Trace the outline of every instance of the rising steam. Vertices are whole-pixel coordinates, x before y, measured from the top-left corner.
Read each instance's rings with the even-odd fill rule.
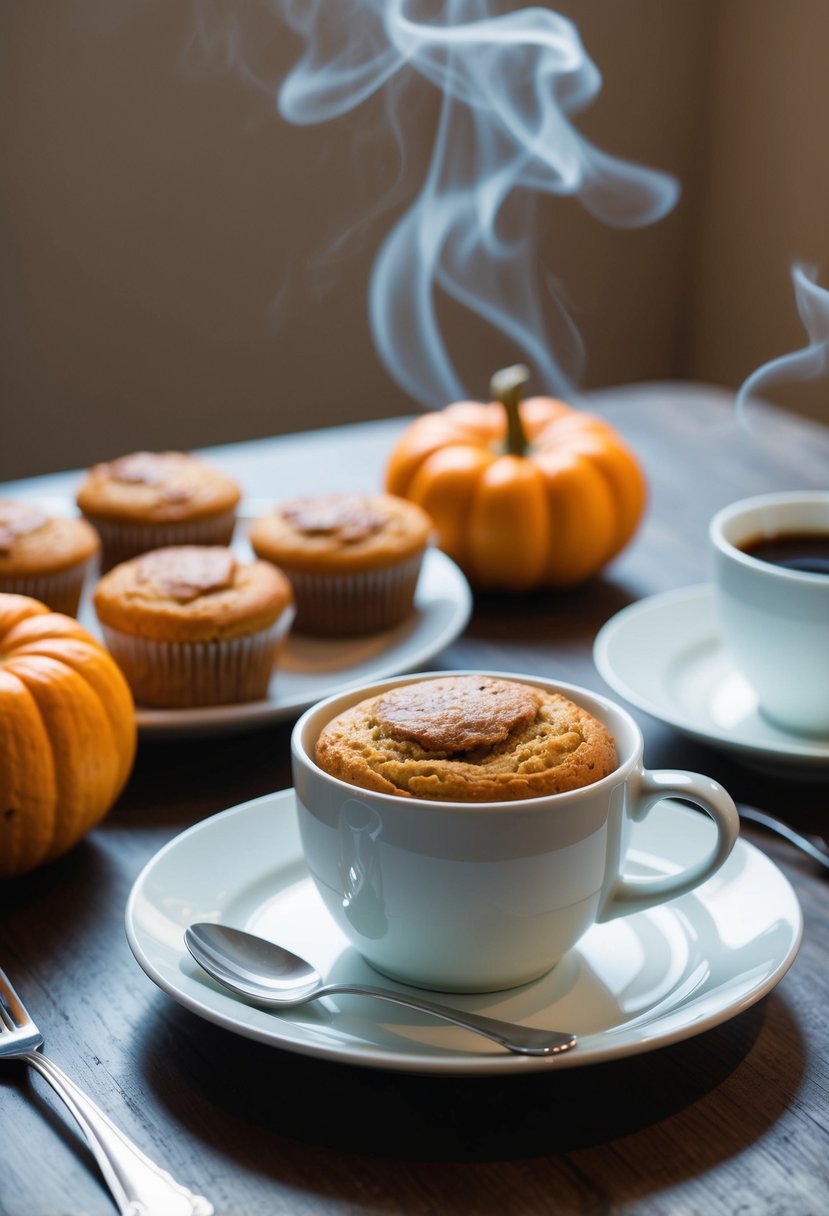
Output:
[[[796,351],[773,359],[756,370],[744,381],[737,394],[737,411],[741,419],[745,419],[748,403],[752,398],[766,395],[769,390],[784,382],[813,380],[829,375],[829,292],[817,285],[815,268],[796,265],[791,270],[798,312],[809,337],[809,343]]]
[[[573,390],[561,355],[552,349],[545,313],[551,308],[536,249],[536,208],[540,195],[575,196],[597,220],[619,227],[643,226],[660,218],[673,207],[679,191],[672,177],[603,154],[577,133],[570,119],[600,91],[601,78],[570,21],[541,6],[496,15],[488,0],[279,0],[285,20],[305,40],[306,52],[284,80],[277,96],[281,114],[292,123],[319,123],[345,114],[382,89],[389,110],[390,132],[399,130],[398,106],[406,83],[419,76],[440,92],[440,114],[426,176],[412,204],[384,239],[373,268],[369,294],[370,323],[376,348],[393,378],[420,404],[436,407],[466,395],[441,334],[438,313],[439,292],[509,338],[535,370],[545,390],[567,395]],[[561,306],[557,305],[576,345],[579,338]]]

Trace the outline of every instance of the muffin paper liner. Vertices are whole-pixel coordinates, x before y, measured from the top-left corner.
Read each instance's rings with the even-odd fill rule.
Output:
[[[168,523],[144,524],[111,521],[93,516],[85,516],[98,532],[101,542],[101,571],[105,572],[114,566],[150,550],[171,546],[194,544],[199,545],[228,545],[232,538],[236,520],[236,508],[204,519]]]
[[[97,558],[97,554],[92,558],[86,559],[67,569],[55,572],[0,577],[0,592],[29,596],[45,604],[53,611],[76,617],[86,576],[91,570]]]
[[[353,573],[323,574],[299,572],[285,566],[281,567],[291,582],[296,600],[295,632],[334,637],[360,635],[385,630],[401,622],[412,612],[415,592],[423,557],[421,552],[388,568]]]
[[[135,637],[101,624],[106,646],[123,671],[137,702],[155,708],[189,708],[265,699],[279,647],[293,620],[293,609],[287,609],[272,626],[256,633],[232,639],[203,642],[166,642]]]

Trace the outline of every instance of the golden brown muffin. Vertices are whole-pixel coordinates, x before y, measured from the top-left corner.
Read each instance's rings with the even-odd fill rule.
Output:
[[[188,544],[229,544],[232,535],[241,492],[234,480],[189,453],[167,452],[136,452],[110,462],[97,464],[87,472],[77,493],[77,505],[102,536],[102,569],[154,548]]]
[[[316,746],[315,760],[322,769],[348,783],[380,792],[440,801],[487,802],[523,799],[569,791],[594,783],[614,770],[617,764],[616,744],[608,729],[591,714],[562,695],[540,687],[494,677],[459,675],[399,686],[365,700],[338,715],[324,727]]]
[[[182,546],[150,551],[115,567],[98,582],[92,599],[108,647],[121,666],[138,702],[157,707],[186,707],[254,700],[265,697],[279,646],[293,618],[293,595],[287,578],[269,562],[239,563],[230,549],[222,546]]]
[[[411,614],[419,571],[432,528],[430,517],[417,505],[391,495],[340,492],[300,498],[280,504],[250,525],[249,539],[256,556],[274,562],[291,579],[297,603],[296,631],[335,637],[386,630]]]
[[[83,519],[50,516],[33,503],[0,499],[0,591],[30,596],[41,601],[54,611],[74,616],[77,612],[84,581],[100,549],[97,532]]]

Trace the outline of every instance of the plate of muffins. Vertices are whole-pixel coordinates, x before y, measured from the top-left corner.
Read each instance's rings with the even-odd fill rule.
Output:
[[[317,700],[354,684],[420,668],[464,630],[473,603],[469,586],[455,563],[431,544],[432,522],[418,506],[395,496],[370,492],[318,493],[268,504],[244,501],[242,487],[198,457],[182,452],[137,452],[90,468],[80,483],[75,503],[0,500],[0,590],[29,595],[77,618],[103,640],[123,670],[135,696],[139,729],[146,735],[166,736],[229,733],[292,717]]]

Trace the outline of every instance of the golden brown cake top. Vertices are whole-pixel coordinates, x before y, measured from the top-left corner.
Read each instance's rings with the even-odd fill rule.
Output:
[[[298,498],[280,504],[252,524],[249,533],[250,543],[258,556],[289,568],[307,572],[366,570],[384,566],[423,551],[432,529],[432,521],[419,506],[392,495],[339,492]]]
[[[163,523],[205,518],[234,509],[241,496],[238,485],[224,474],[191,454],[173,451],[143,452],[134,453],[92,467],[85,476],[77,494],[78,507],[91,518],[149,523]]]
[[[271,564],[263,561],[238,562],[231,550],[222,546],[175,546],[151,551],[115,567],[98,582],[93,594],[94,607],[101,623],[130,635],[160,641],[210,641],[247,635],[271,626],[294,602],[289,580]]]
[[[100,543],[96,532],[86,521],[76,518],[52,517],[33,503],[3,499],[0,503],[0,576],[27,575],[63,571],[89,559],[99,550]]]
[[[376,791],[439,801],[484,802],[521,799],[573,790],[593,783],[616,769],[616,744],[608,729],[589,712],[562,695],[531,684],[487,676],[461,675],[409,683],[365,700],[340,714],[325,726],[316,745],[315,758],[321,768],[348,783]]]

